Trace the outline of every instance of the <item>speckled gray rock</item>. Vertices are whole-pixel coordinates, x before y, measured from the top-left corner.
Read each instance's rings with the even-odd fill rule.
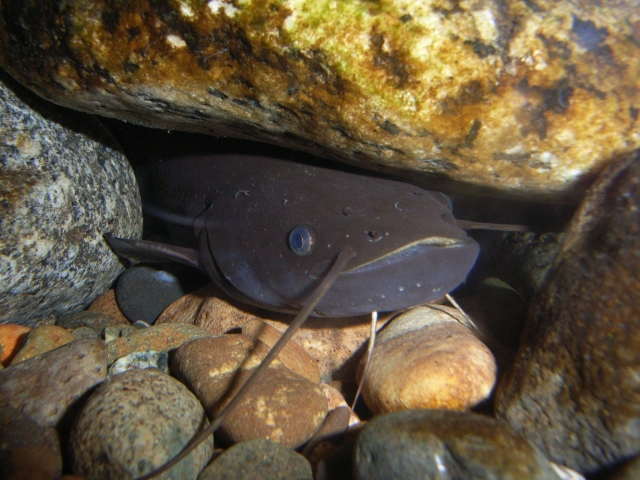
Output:
[[[531,304],[526,326],[514,364],[499,386],[496,397],[496,413],[539,448],[552,460],[588,475],[610,468],[640,453],[640,289],[640,151],[620,158],[602,173],[600,178],[591,188],[573,219],[543,289]]]
[[[359,480],[382,480],[418,478],[491,479],[512,480],[559,480],[549,461],[534,447],[507,425],[488,417],[474,413],[439,410],[406,410],[376,417],[366,425],[357,442],[355,453],[355,477]]]
[[[88,479],[131,479],[150,472],[178,454],[195,433],[208,424],[203,408],[196,398],[177,380],[155,369],[145,370],[134,369],[114,376],[102,384],[89,399],[80,414],[71,436],[71,445],[74,472]],[[158,479],[195,479],[211,457],[213,446],[213,436],[202,442],[193,452]]]
[[[57,431],[52,427],[41,426],[27,417],[18,410],[4,405],[0,410],[0,478],[7,480],[49,480],[58,477],[62,472],[62,461],[60,445]]]
[[[90,389],[104,380],[107,374],[106,349],[103,341],[98,339],[85,339],[71,342],[45,354],[24,361],[0,371],[0,409],[7,405],[19,410],[41,425],[55,426],[73,403]]]
[[[51,315],[59,316],[82,308],[107,289],[122,269],[120,262],[104,242],[102,235],[107,232],[126,237],[140,237],[142,224],[140,197],[131,168],[111,136],[94,118],[65,110],[46,103],[15,84],[4,72],[0,72],[0,207],[0,321],[33,325],[39,318]]]
[[[200,475],[197,480],[280,480],[284,479],[307,480],[313,480],[311,464],[300,454],[273,441],[266,439],[256,439],[237,444],[227,450],[206,468]]]
[[[168,374],[169,373],[168,362],[168,356],[167,352],[157,351],[144,351],[142,352],[134,352],[125,356],[120,358],[111,365],[108,370],[108,377],[115,375],[134,368],[140,369],[155,368]]]

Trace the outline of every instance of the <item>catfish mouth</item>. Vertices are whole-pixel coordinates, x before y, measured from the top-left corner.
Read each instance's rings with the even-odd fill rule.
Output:
[[[411,257],[424,253],[428,250],[439,249],[447,249],[463,247],[471,241],[469,237],[462,239],[458,239],[443,237],[429,237],[411,243],[372,261],[358,266],[352,269],[343,271],[343,274],[358,274],[381,268],[391,264],[404,262]]]
[[[459,239],[444,237],[428,237],[411,243],[364,264],[358,265],[351,269],[345,269],[339,276],[352,275],[356,275],[379,269],[391,265],[405,262],[412,257],[424,254],[429,251],[440,249],[447,249],[460,248],[474,242],[470,237]],[[329,262],[321,262],[315,266],[309,271],[309,275],[313,278],[322,278],[327,268]]]

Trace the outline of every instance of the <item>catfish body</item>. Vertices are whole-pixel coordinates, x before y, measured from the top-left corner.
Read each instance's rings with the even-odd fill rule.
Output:
[[[397,181],[360,175],[265,157],[230,155],[185,157],[158,162],[149,177],[151,187],[147,194],[147,211],[166,220],[172,227],[177,243],[194,249],[198,265],[225,291],[239,300],[274,311],[298,312],[329,269],[333,259],[349,244],[357,253],[314,309],[315,316],[348,316],[403,309],[440,298],[464,281],[478,254],[479,246],[455,222],[447,196]]]

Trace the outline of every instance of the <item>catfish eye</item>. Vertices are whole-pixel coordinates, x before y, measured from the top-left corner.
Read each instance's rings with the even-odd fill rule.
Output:
[[[301,256],[308,255],[313,249],[316,239],[315,233],[310,226],[303,225],[295,227],[289,234],[288,239],[289,246],[294,253]]]

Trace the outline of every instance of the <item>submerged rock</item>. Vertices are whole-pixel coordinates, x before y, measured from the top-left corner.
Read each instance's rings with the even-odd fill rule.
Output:
[[[283,445],[295,448],[307,441],[321,425],[327,413],[327,401],[320,386],[288,369],[276,358],[256,381],[243,398],[222,424],[218,434],[230,443],[261,438],[267,438]],[[174,354],[172,366],[175,373],[198,397],[212,417],[217,415],[249,377],[269,350],[264,343],[244,335],[223,335],[216,337],[201,338],[179,348]]]
[[[173,378],[155,369],[145,370],[133,369],[114,376],[102,384],[90,397],[79,416],[71,436],[71,445],[74,473],[89,479],[120,478],[136,478],[157,468],[178,454],[195,433],[209,424],[201,404],[185,386]],[[208,461],[212,453],[213,440],[212,436],[166,473],[156,478],[162,479],[175,478],[195,480]]]
[[[501,384],[497,397],[497,413],[545,452],[550,459],[583,473],[593,473],[604,467],[608,469],[629,457],[640,454],[640,399],[637,394],[640,387],[640,151],[622,158],[606,170],[592,187],[574,218],[547,279],[547,284],[531,305],[526,327],[513,368]]]
[[[107,371],[105,346],[103,341],[98,339],[85,339],[71,342],[45,354],[24,361],[0,371],[0,409],[9,406],[20,411],[39,424],[46,426],[55,426],[68,410],[79,398],[106,378]]]
[[[395,0],[379,3],[305,1],[299,2],[112,2],[97,0],[56,6],[30,4],[1,10],[0,65],[25,84],[58,104],[148,125],[261,140],[373,168],[384,166],[429,173],[474,184],[532,194],[581,195],[581,180],[591,178],[614,153],[640,147],[637,80],[640,76],[640,34],[630,17],[634,2],[553,1],[409,2]]]
[[[454,308],[438,306],[438,309],[427,307],[417,307],[395,318],[377,335],[375,347],[361,393],[367,405],[374,414],[417,408],[444,408],[458,410],[468,409],[489,397],[496,380],[497,369],[495,360],[491,352],[471,331],[456,320],[460,315]],[[359,382],[364,369],[365,355],[362,360],[358,372]]]
[[[279,480],[284,479],[313,480],[311,465],[302,455],[277,443],[267,439],[256,439],[237,444],[227,450],[208,466],[199,476],[197,480]]]
[[[355,477],[359,480],[389,480],[399,478],[475,478],[511,480],[527,479],[532,480],[560,480],[551,465],[540,452],[504,423],[476,413],[439,410],[406,410],[376,417],[366,425],[357,442],[355,453]]]
[[[81,309],[109,287],[122,269],[119,259],[112,253],[101,236],[107,232],[126,237],[138,237],[141,233],[142,222],[140,198],[132,170],[113,138],[95,118],[65,110],[44,102],[18,85],[4,73],[0,72],[0,157],[2,161],[2,174],[0,178],[0,214],[2,234],[0,238],[0,322],[33,325],[41,318],[51,315],[59,316]]]

